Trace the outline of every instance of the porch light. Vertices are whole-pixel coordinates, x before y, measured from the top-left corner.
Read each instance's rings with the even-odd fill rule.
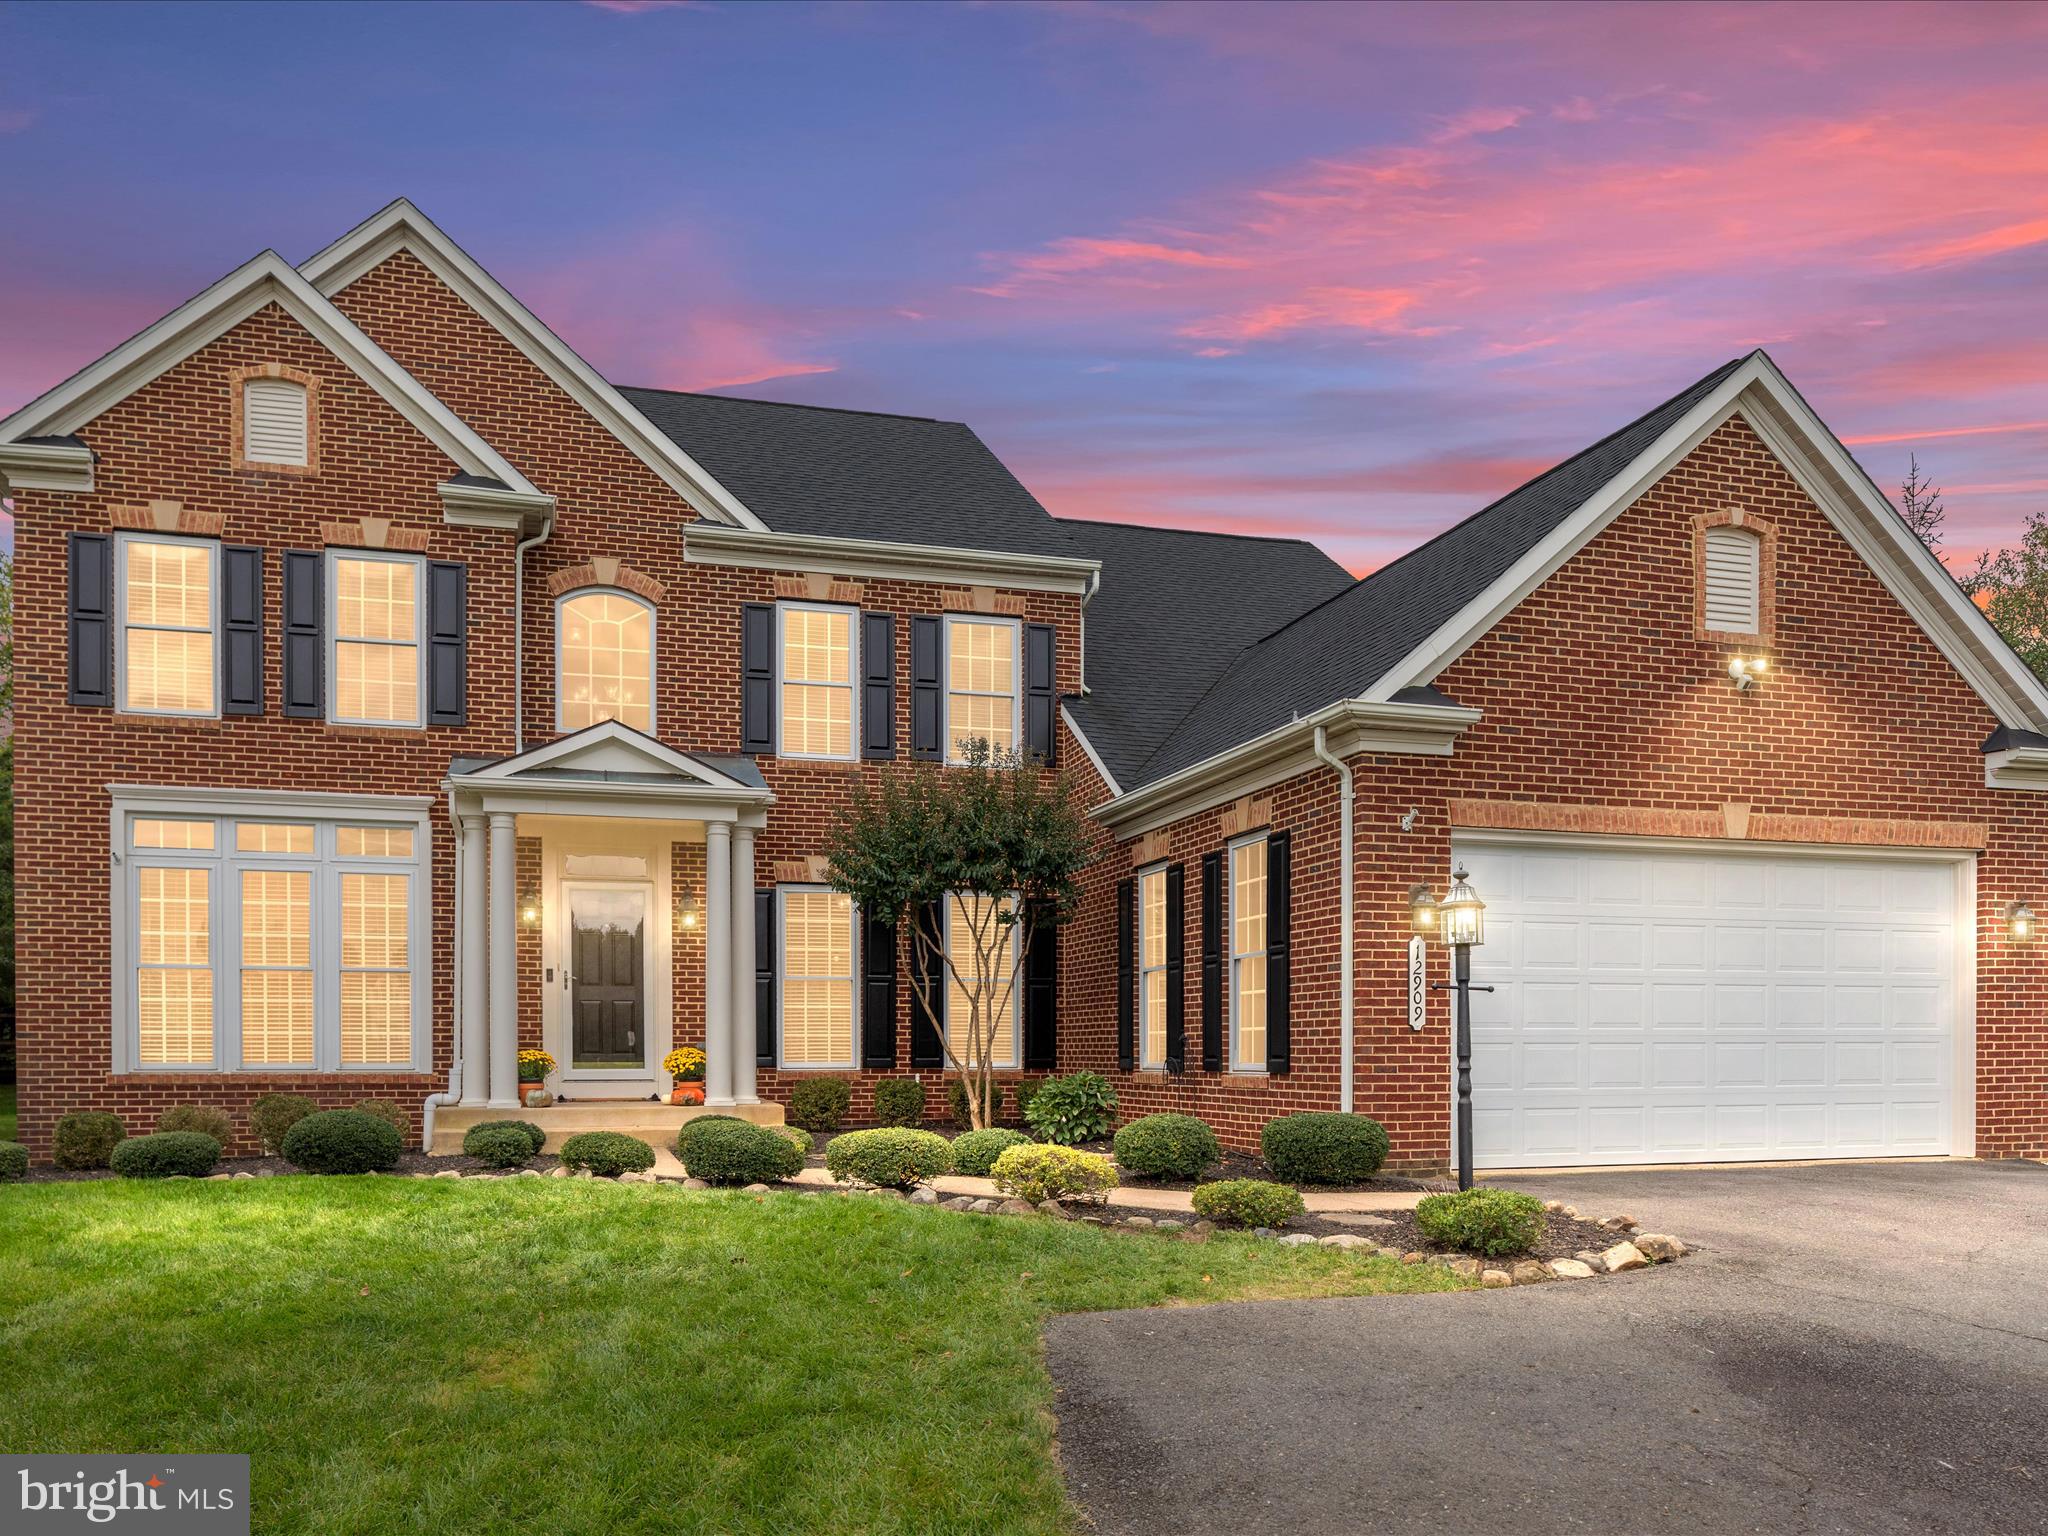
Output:
[[[538,890],[529,889],[520,899],[520,921],[527,926],[537,926],[541,919],[541,900]]]
[[[1483,903],[1469,884],[1466,869],[1461,866],[1454,871],[1452,886],[1438,908],[1442,939],[1445,944],[1456,947],[1477,946],[1483,942]]]
[[[1439,904],[1430,886],[1425,883],[1418,883],[1410,889],[1409,898],[1412,931],[1426,937],[1435,935],[1438,927]]]
[[[2030,906],[2024,902],[2019,902],[2010,906],[2008,914],[2008,927],[2011,938],[2016,942],[2027,942],[2032,937],[2035,916]]]
[[[1728,674],[1738,691],[1747,691],[1763,678],[1769,668],[1768,658],[1760,656],[1745,657],[1739,655],[1729,659]]]
[[[678,899],[676,906],[676,913],[679,926],[686,931],[693,931],[699,926],[700,916],[698,904],[693,896],[685,894]]]

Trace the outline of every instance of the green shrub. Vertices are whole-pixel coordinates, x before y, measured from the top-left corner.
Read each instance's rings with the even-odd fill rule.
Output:
[[[914,1078],[897,1077],[882,1079],[876,1083],[874,1093],[874,1117],[878,1126],[915,1128],[923,1124],[926,1096],[924,1083]]]
[[[167,1110],[157,1119],[155,1130],[160,1133],[179,1131],[197,1132],[211,1137],[224,1149],[233,1142],[233,1125],[229,1115],[218,1109],[195,1105],[179,1105]]]
[[[512,1122],[498,1122],[475,1125],[465,1134],[462,1144],[463,1153],[493,1168],[508,1168],[524,1165],[534,1154],[533,1144],[527,1132],[520,1124]]]
[[[836,1181],[904,1190],[953,1171],[952,1145],[934,1132],[901,1128],[881,1128],[842,1134],[826,1146],[825,1165]]]
[[[654,1149],[641,1139],[619,1132],[593,1131],[579,1134],[565,1139],[559,1154],[562,1164],[573,1169],[587,1169],[597,1176],[614,1176],[629,1171],[642,1172],[652,1167],[655,1160]]]
[[[1042,1140],[1066,1146],[1107,1137],[1115,1125],[1117,1097],[1108,1080],[1096,1073],[1086,1071],[1045,1079],[1029,1102],[1025,1120]]]
[[[1379,1123],[1364,1115],[1326,1112],[1285,1115],[1267,1122],[1261,1133],[1261,1150],[1275,1177],[1286,1182],[1325,1185],[1356,1183],[1372,1178],[1381,1169],[1390,1147],[1387,1133]]]
[[[968,1129],[972,1124],[969,1112],[967,1086],[957,1077],[949,1079],[947,1093],[950,1118],[957,1128]],[[993,1125],[1004,1101],[1002,1084],[992,1082],[987,1085],[986,1112],[983,1125]]]
[[[400,1134],[402,1138],[410,1138],[413,1134],[411,1117],[403,1106],[389,1100],[369,1099],[355,1103],[352,1107],[362,1113],[370,1114],[391,1124]]]
[[[107,1168],[112,1151],[126,1136],[125,1126],[118,1116],[104,1111],[81,1111],[64,1115],[56,1123],[53,1145],[53,1160],[58,1167],[69,1170]]]
[[[1020,1123],[1028,1123],[1028,1111],[1030,1103],[1046,1079],[1042,1078],[1028,1078],[1019,1080],[1011,1085],[1012,1100],[1016,1117]]]
[[[851,1086],[845,1078],[827,1076],[804,1078],[792,1090],[787,1112],[790,1123],[811,1132],[830,1133],[838,1130],[846,1115],[851,1099]]]
[[[302,1171],[320,1174],[351,1174],[386,1171],[396,1166],[403,1150],[403,1137],[388,1122],[355,1109],[317,1111],[297,1119],[283,1135],[280,1154]]]
[[[995,1161],[1002,1152],[1013,1146],[1030,1144],[1030,1138],[1018,1131],[1006,1128],[989,1128],[961,1134],[952,1143],[956,1173],[976,1177],[987,1177]]]
[[[1142,1117],[1118,1128],[1114,1140],[1115,1159],[1121,1169],[1134,1174],[1171,1178],[1194,1178],[1219,1161],[1222,1153],[1215,1134],[1202,1120],[1186,1115],[1165,1113]]]
[[[795,1150],[798,1161],[792,1172],[799,1170],[811,1154],[814,1146],[814,1139],[810,1133],[802,1128],[786,1125],[767,1127],[774,1133],[787,1139]]]
[[[720,1186],[775,1182],[789,1177],[802,1168],[805,1154],[784,1128],[768,1128],[730,1117],[717,1116],[692,1119],[678,1138],[677,1151],[689,1175]],[[807,1135],[799,1129],[794,1135]]]
[[[1000,1190],[1033,1204],[1048,1200],[1106,1196],[1118,1183],[1117,1171],[1108,1157],[1065,1146],[1035,1143],[1010,1146],[995,1159],[990,1175]]]
[[[471,1128],[469,1134],[488,1129],[511,1128],[519,1130],[530,1141],[530,1155],[538,1155],[544,1147],[546,1133],[541,1127],[530,1121],[506,1119],[482,1122]],[[466,1134],[464,1150],[468,1151]]]
[[[10,1141],[0,1141],[0,1180],[15,1180],[25,1177],[29,1166],[29,1152],[23,1144]]]
[[[286,1134],[298,1121],[315,1112],[318,1107],[313,1100],[300,1096],[281,1094],[267,1094],[255,1099],[248,1111],[248,1124],[251,1134],[265,1155],[280,1155]]]
[[[1425,1196],[1415,1208],[1415,1221],[1423,1236],[1436,1245],[1492,1257],[1529,1253],[1543,1232],[1545,1218],[1541,1202],[1533,1196],[1512,1190],[1479,1187],[1459,1192]]]
[[[175,1176],[200,1177],[212,1172],[221,1156],[221,1143],[212,1136],[201,1132],[173,1130],[126,1139],[114,1148],[110,1160],[111,1169],[121,1177],[140,1179]]]
[[[1251,1179],[1233,1179],[1197,1185],[1191,1196],[1194,1211],[1205,1219],[1249,1227],[1278,1228],[1304,1212],[1304,1203],[1299,1193],[1286,1185]]]

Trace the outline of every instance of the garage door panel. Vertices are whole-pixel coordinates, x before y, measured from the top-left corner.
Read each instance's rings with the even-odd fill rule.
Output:
[[[1716,1041],[1714,1049],[1715,1084],[1727,1088],[1760,1088],[1768,1085],[1769,1048],[1763,1041]]]
[[[1587,1087],[1597,1090],[1641,1090],[1648,1086],[1645,1077],[1646,1051],[1644,1045],[1595,1040],[1588,1047]]]
[[[1707,1051],[1704,1042],[1658,1042],[1652,1048],[1652,1086],[1660,1089],[1673,1088],[1701,1088],[1707,1084]]]

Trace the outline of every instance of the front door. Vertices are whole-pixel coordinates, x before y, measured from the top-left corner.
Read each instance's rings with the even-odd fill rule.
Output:
[[[572,1070],[579,1072],[641,1069],[646,1065],[647,1041],[645,996],[649,890],[643,885],[564,884],[568,921],[568,971]]]

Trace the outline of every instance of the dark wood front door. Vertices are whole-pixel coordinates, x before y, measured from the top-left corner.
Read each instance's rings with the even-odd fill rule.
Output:
[[[579,1068],[640,1067],[645,1063],[645,956],[648,892],[642,887],[576,887],[569,892],[570,944],[570,988],[573,1065]]]

